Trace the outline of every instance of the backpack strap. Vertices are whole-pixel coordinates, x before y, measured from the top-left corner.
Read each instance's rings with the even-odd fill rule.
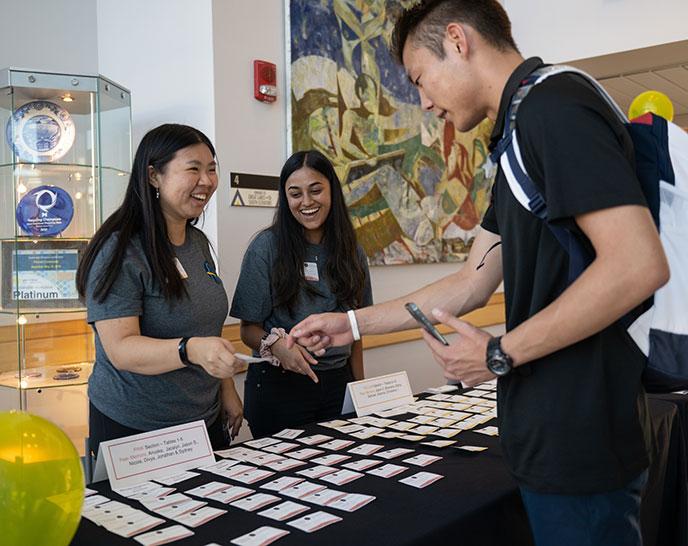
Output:
[[[574,234],[564,227],[548,222],[546,202],[542,194],[528,174],[521,154],[516,129],[516,120],[518,111],[523,101],[534,87],[552,76],[563,73],[571,73],[578,74],[594,87],[622,123],[628,124],[627,117],[603,87],[593,78],[582,70],[567,65],[553,65],[537,69],[523,80],[519,88],[513,96],[505,115],[504,129],[501,137],[488,159],[486,171],[494,171],[497,165],[501,167],[514,197],[525,208],[545,223],[569,256],[569,283],[573,282],[591,262],[592,258]]]
[[[601,84],[594,78],[583,70],[567,65],[551,65],[537,69],[522,81],[518,91],[514,95],[510,108],[509,127],[510,133],[515,127],[515,120],[518,109],[523,100],[532,89],[532,88],[541,83],[550,77],[564,73],[570,73],[579,75],[591,85],[605,101],[609,107],[617,117],[621,123],[628,124],[629,120],[625,114]]]

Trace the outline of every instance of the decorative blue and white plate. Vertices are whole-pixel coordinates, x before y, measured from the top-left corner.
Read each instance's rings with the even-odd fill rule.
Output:
[[[6,137],[9,144],[14,150],[17,157],[20,161],[35,163],[56,161],[65,155],[73,145],[75,137],[75,125],[68,111],[59,105],[49,101],[40,100],[27,103],[17,109],[8,122],[6,128]]]
[[[68,192],[59,187],[50,185],[42,185],[27,192],[20,201],[16,210],[16,221],[24,233],[33,236],[56,236],[66,229],[72,221],[74,210],[73,202]]]

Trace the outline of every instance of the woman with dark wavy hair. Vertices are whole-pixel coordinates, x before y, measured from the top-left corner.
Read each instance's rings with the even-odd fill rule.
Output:
[[[273,224],[255,237],[246,251],[230,314],[241,320],[241,340],[269,362],[249,366],[244,393],[246,415],[253,437],[269,435],[283,429],[332,418],[340,414],[346,386],[352,379],[363,379],[362,347],[360,341],[347,346],[328,349],[324,355],[316,358],[302,347],[287,348],[285,336],[294,325],[312,313],[354,309],[372,304],[372,293],[366,256],[357,242],[339,180],[330,161],[317,150],[295,152],[286,162],[280,174],[279,200]]]
[[[243,410],[232,377],[241,364],[235,359],[232,344],[220,337],[228,307],[227,295],[215,267],[207,238],[195,225],[218,185],[214,147],[206,135],[191,126],[165,123],[144,135],[136,152],[132,172],[122,205],[105,221],[89,243],[77,272],[77,289],[87,308],[87,318],[95,333],[96,358],[88,389],[90,404],[89,426],[90,448],[97,454],[99,442],[201,419],[206,422],[211,442],[216,450],[230,442],[223,427],[236,436],[243,418]]]

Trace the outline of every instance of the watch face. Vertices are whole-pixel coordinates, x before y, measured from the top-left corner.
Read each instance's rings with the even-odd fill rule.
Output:
[[[507,360],[500,358],[493,358],[488,361],[488,369],[493,373],[498,376],[503,376],[510,372],[512,367]]]

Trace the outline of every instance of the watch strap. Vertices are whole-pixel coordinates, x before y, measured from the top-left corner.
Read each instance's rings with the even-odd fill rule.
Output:
[[[502,336],[495,336],[497,337],[492,337],[488,340],[487,349],[487,358],[489,359],[490,356],[496,352],[504,353],[501,347],[501,340]]]
[[[180,361],[186,366],[189,366],[193,364],[188,358],[187,351],[187,344],[191,337],[182,337],[178,344],[178,353]]]

